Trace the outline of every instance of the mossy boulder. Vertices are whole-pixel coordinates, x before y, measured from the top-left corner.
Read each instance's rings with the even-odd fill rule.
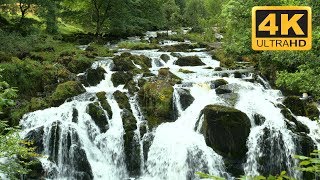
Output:
[[[174,113],[173,110],[173,104],[172,100],[173,96],[173,87],[167,81],[163,80],[157,80],[153,82],[146,82],[143,86],[139,91],[138,93],[139,97],[139,103],[141,106],[145,116],[148,121],[148,124],[150,128],[152,128],[156,127],[162,123],[167,122],[169,122],[173,120]]]
[[[294,132],[300,132],[309,133],[310,131],[308,127],[296,119],[292,114],[289,109],[285,107],[281,107],[281,112],[283,115],[289,122],[286,121],[286,124],[288,128],[289,129]]]
[[[79,56],[79,57],[71,59],[71,60],[67,65],[67,69],[73,73],[80,73],[84,72],[89,68],[90,68],[92,64],[94,61],[94,59],[88,58],[83,56]]]
[[[86,72],[83,78],[82,79],[83,84],[86,86],[95,86],[99,84],[105,77],[104,74],[107,72],[101,67],[99,67],[95,69],[91,68],[89,68]]]
[[[222,79],[218,79],[210,82],[210,86],[212,89],[217,88],[220,86],[228,84],[228,82],[226,80]]]
[[[284,105],[291,110],[292,113],[298,116],[305,116],[304,106],[304,102],[298,97],[300,96],[289,96],[285,98],[283,102]]]
[[[182,57],[178,58],[178,59],[175,63],[176,65],[183,66],[200,66],[205,65],[198,56],[184,56],[186,57]]]
[[[266,118],[260,114],[254,114],[253,117],[255,125],[259,126],[263,124],[265,122]]]
[[[77,81],[69,81],[58,85],[54,92],[53,93],[50,98],[53,106],[58,106],[62,104],[66,99],[76,96],[85,92],[85,90],[81,83]]]
[[[181,43],[179,44],[177,44],[169,46],[162,46],[160,50],[162,51],[171,52],[188,52],[195,48],[199,48],[199,45],[195,44]]]
[[[215,66],[214,71],[222,71],[222,68],[220,67],[216,67]]]
[[[113,58],[114,66],[112,69],[114,71],[128,71],[141,72],[149,71],[149,69],[152,65],[151,63],[151,59],[143,55],[137,56],[139,55],[133,55],[129,53],[123,53],[119,56],[116,56]],[[138,65],[142,68],[140,70],[136,65]]]
[[[125,93],[118,90],[114,92],[113,95],[118,104],[121,109],[126,109],[130,111],[131,111],[131,107],[129,103],[129,100],[126,94]]]
[[[100,92],[96,93],[96,95],[99,101],[101,106],[108,114],[109,119],[111,119],[113,115],[113,113],[111,107],[106,98],[106,93],[104,92]]]
[[[200,131],[204,134],[207,145],[220,154],[225,157],[233,159],[242,159],[245,157],[247,150],[246,142],[249,135],[251,126],[249,117],[244,113],[234,108],[218,105],[208,105],[201,111],[204,115],[204,121]]]
[[[298,116],[306,116],[312,120],[315,120],[319,118],[319,111],[317,107],[317,104],[313,102],[309,102],[308,100],[303,100],[298,96],[289,96],[284,99],[283,103],[286,107],[290,109],[292,113]]]
[[[164,80],[171,84],[171,85],[178,84],[176,83],[180,84],[182,80],[182,79],[177,76],[171,72],[170,72],[169,68],[163,68],[159,69],[158,73],[158,77],[156,77],[160,80]]]
[[[116,87],[120,85],[123,85],[132,80],[133,80],[133,74],[130,72],[119,71],[114,73],[113,73],[111,78],[111,82],[112,81],[114,86]]]
[[[170,60],[170,56],[166,54],[163,54],[160,56],[160,60],[161,58],[164,62],[168,62]]]
[[[128,90],[128,92],[132,95],[140,89],[137,87],[137,85],[134,80],[132,80],[128,81],[125,85],[124,88]]]
[[[88,106],[88,113],[91,117],[92,119],[99,128],[101,132],[101,133],[105,133],[108,129],[108,122],[105,114],[102,108],[101,109],[97,103],[90,103]]]

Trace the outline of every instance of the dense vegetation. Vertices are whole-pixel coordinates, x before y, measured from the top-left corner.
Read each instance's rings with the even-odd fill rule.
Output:
[[[14,107],[7,105],[12,105],[12,101],[2,102],[5,97],[1,97],[0,112],[0,119],[7,121],[11,127],[18,125],[20,119],[25,113],[53,106],[59,106],[65,99],[84,92],[76,75],[87,70],[98,56],[112,56],[115,51],[107,49],[103,45],[109,42],[136,35],[141,36],[146,30],[174,30],[178,33],[167,38],[180,41],[187,39],[198,42],[199,47],[204,46],[211,50],[214,57],[221,61],[221,65],[228,68],[237,68],[237,62],[244,61],[252,63],[262,76],[269,80],[273,87],[281,89],[285,94],[296,95],[306,93],[310,94],[316,101],[320,100],[320,38],[320,2],[316,0],[303,1],[299,0],[274,0],[270,1],[262,0],[158,0],[20,0],[0,0],[0,68],[3,69],[1,81],[5,81],[19,90],[17,102]],[[304,5],[311,6],[313,10],[313,47],[312,51],[258,52],[251,50],[251,7],[260,5]],[[119,44],[119,48],[139,49],[148,49],[159,48],[158,39],[148,42],[123,42]],[[160,81],[153,84],[148,82],[144,87],[147,92],[151,91],[154,85],[163,83]],[[220,40],[215,33],[223,34],[222,47],[218,46],[214,43]],[[76,45],[90,44],[86,51],[81,51]],[[182,34],[181,27],[191,27],[191,31],[187,34]],[[2,131],[7,125],[0,123],[0,142],[3,138]],[[170,107],[159,106],[159,111],[164,111]],[[14,136],[13,142],[17,144],[18,138]],[[13,92],[2,89],[4,94]],[[155,94],[146,92],[144,96]],[[9,94],[11,99],[16,94]],[[7,83],[1,86],[8,87]],[[13,152],[17,155],[21,152]]]

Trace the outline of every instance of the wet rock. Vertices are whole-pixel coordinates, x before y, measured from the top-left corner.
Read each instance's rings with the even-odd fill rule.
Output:
[[[143,77],[149,77],[154,76],[156,75],[150,72],[145,72],[144,74],[143,72]]]
[[[151,63],[151,59],[143,55],[137,56],[139,55],[133,55],[129,53],[123,53],[119,56],[116,56],[113,58],[114,66],[112,69],[114,71],[130,71],[139,72],[143,71],[145,72],[150,70],[148,69],[152,66]],[[141,69],[137,68],[134,64],[140,65]]]
[[[93,69],[91,68],[87,70],[86,75],[85,73],[86,81],[87,82],[89,86],[95,86],[99,84],[105,77],[104,74],[107,72],[101,67],[97,67],[99,68]]]
[[[286,149],[285,148],[284,143],[285,139],[283,137],[282,133],[278,130],[273,128],[269,129],[270,128],[264,128],[263,130],[263,134],[260,140],[257,141],[261,143],[260,144],[261,154],[258,159],[259,167],[258,165],[258,170],[263,176],[276,175],[280,173],[278,172],[284,171],[288,171],[289,170],[288,163],[294,164],[291,158],[291,154],[290,156],[286,156],[286,152],[282,150]]]
[[[211,81],[210,84],[211,89],[218,88],[220,86],[228,84],[228,82],[226,80],[222,79],[216,79],[218,80]]]
[[[234,74],[234,78],[242,78],[242,74],[238,71],[235,71]]]
[[[263,124],[265,122],[266,118],[260,114],[254,114],[253,117],[255,125],[259,126]]]
[[[129,100],[126,94],[118,90],[117,91],[113,93],[113,95],[118,104],[121,109],[126,109],[131,111],[131,107],[129,103]]]
[[[194,100],[195,100],[193,96],[191,95],[190,90],[182,88],[178,88],[180,89],[176,89],[180,97],[180,102],[182,110],[184,110],[192,104]]]
[[[32,170],[28,173],[28,174],[24,176],[24,179],[45,179],[46,172],[45,171],[41,163],[38,159],[33,159],[33,163],[29,166],[28,165],[28,169]]]
[[[88,106],[88,113],[91,117],[92,119],[99,128],[101,132],[101,133],[105,133],[108,129],[108,122],[106,116],[104,112],[98,105],[99,104],[90,103]]]
[[[178,84],[181,83],[182,79],[177,76],[171,72],[170,72],[169,68],[161,68],[160,70],[159,68],[158,74],[158,78],[159,80],[163,80],[168,82],[172,85],[174,85],[178,83]]]
[[[224,106],[218,105],[208,105],[201,111],[204,115],[204,121],[201,128],[201,133],[205,136],[206,144],[219,154],[223,156],[226,164],[227,169],[234,175],[239,175],[243,172],[243,168],[239,165],[244,162],[247,149],[246,142],[250,132],[251,125],[250,120],[246,114],[236,109]]]
[[[239,94],[237,93],[235,93],[231,92],[233,93],[219,94],[220,99],[221,98],[223,98],[226,103],[231,106],[235,106],[235,105],[237,102],[239,98]]]
[[[164,64],[158,59],[154,59],[154,63],[156,66],[157,67],[162,67]]]
[[[179,58],[183,56],[179,53],[173,52],[170,53],[171,56]]]
[[[73,151],[73,158],[71,158],[72,164],[74,169],[73,174],[73,175],[76,179],[93,180],[94,176],[93,175],[92,169],[85,152],[80,146],[76,145],[71,147],[72,148],[71,151]]]
[[[246,114],[236,109],[224,106],[218,105],[208,105],[201,111],[204,115],[204,122],[201,128],[201,132],[204,134],[207,145],[220,154],[225,157],[233,159],[243,159],[247,151],[246,142],[250,132],[251,125],[250,120]]]
[[[159,57],[165,62],[166,62],[170,60],[170,56],[166,54],[163,54]]]
[[[319,119],[320,113],[319,114],[319,109],[317,108],[317,104],[315,103],[307,103],[305,106],[305,112],[307,117],[312,120],[316,120]]]
[[[232,90],[231,90],[224,86],[225,87],[221,86],[215,89],[216,94],[220,95],[221,94],[225,94],[232,93]]]
[[[229,77],[229,74],[227,73],[223,73],[222,72],[221,77]]]
[[[51,104],[54,106],[58,106],[62,104],[67,98],[70,98],[78,95],[85,92],[85,90],[81,83],[77,81],[69,81],[58,85],[54,92],[51,96],[50,98],[51,100]]]
[[[48,159],[53,162],[56,163],[58,162],[59,151],[60,145],[59,140],[60,142],[60,138],[61,130],[62,132],[60,125],[61,127],[61,122],[59,121],[55,121],[57,122],[52,123],[50,132],[49,149],[49,157]]]
[[[289,96],[285,98],[283,102],[284,105],[291,110],[292,113],[298,116],[305,116],[304,105],[303,101],[297,96]]]
[[[124,149],[126,157],[126,163],[130,176],[135,176],[139,175],[140,171],[140,147],[139,140],[136,136],[135,131],[137,128],[136,124],[137,122],[131,111],[127,110],[128,109],[124,109],[121,113],[121,115],[123,122],[125,133],[123,137],[124,139]]]
[[[205,65],[198,56],[187,56],[183,57],[180,57],[175,63],[176,65],[183,66],[200,66]]]
[[[283,115],[289,122],[287,122],[286,122],[288,129],[289,129],[294,132],[302,132],[309,133],[310,131],[308,127],[296,119],[287,108],[283,107],[281,110],[281,112]],[[290,122],[293,123],[293,125],[289,123]]]
[[[165,46],[161,47],[160,51],[161,49],[161,51],[170,52],[188,52],[192,50],[190,49],[198,48],[200,47],[196,44],[191,44],[183,43],[179,43],[181,44],[177,44],[169,46]]]
[[[111,81],[112,81],[114,86],[116,87],[120,85],[125,84],[130,81],[133,80],[133,74],[130,72],[118,71],[120,72],[116,72],[112,74]]]
[[[164,122],[168,122],[172,121],[174,116],[173,103],[172,98],[173,100],[173,88],[171,84],[167,81],[165,80],[156,80],[158,81],[150,82],[146,82],[143,86],[139,91],[138,93],[139,97],[139,103],[144,114],[148,122],[148,124],[151,129],[158,126],[159,125]]]
[[[127,82],[124,87],[124,88],[129,90],[127,91],[132,95],[140,89],[137,87],[137,85],[134,80],[131,80]]]
[[[77,123],[78,123],[78,114],[79,114],[77,109],[75,108],[73,108],[72,118],[72,122]]]
[[[146,133],[144,137],[143,138],[143,144],[144,160],[147,161],[148,157],[148,153],[151,146],[153,142],[154,138],[154,134],[150,133]]]
[[[215,66],[214,71],[222,71],[222,68],[220,67],[216,67]]]
[[[44,127],[42,126],[40,127],[35,129],[30,131],[31,132],[28,132],[25,138],[28,142],[29,141],[33,142],[33,146],[36,147],[35,152],[39,154],[41,154],[43,152],[44,148],[43,139],[44,131]]]
[[[96,95],[99,101],[101,106],[108,114],[108,118],[111,119],[113,115],[113,113],[111,107],[106,98],[106,93],[104,92],[98,92]]]

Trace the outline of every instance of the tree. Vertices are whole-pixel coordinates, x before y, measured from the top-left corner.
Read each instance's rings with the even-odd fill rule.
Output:
[[[169,0],[163,4],[162,7],[162,12],[164,17],[166,21],[166,27],[169,28],[173,28],[179,26],[180,23],[182,18],[180,18],[180,10],[178,6],[176,5],[174,0]]]

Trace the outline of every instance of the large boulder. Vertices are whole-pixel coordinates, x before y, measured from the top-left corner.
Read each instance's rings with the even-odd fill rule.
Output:
[[[172,85],[165,80],[156,80],[158,81],[150,82],[146,82],[143,86],[139,91],[138,93],[139,97],[139,103],[143,112],[144,112],[145,117],[147,118],[149,127],[152,128],[156,127],[162,123],[172,121],[174,116],[173,103],[172,99],[173,99],[173,89]]]
[[[194,98],[191,94],[189,89],[181,88],[175,90],[178,92],[178,93],[180,97],[180,102],[182,110],[184,110],[192,104],[195,99]]]
[[[152,66],[151,61],[151,59],[143,55],[137,56],[139,55],[133,55],[129,53],[123,53],[119,56],[116,56],[113,58],[114,66],[112,69],[114,71],[135,71],[133,72],[149,71],[148,68],[150,68]],[[141,69],[140,69],[135,65],[139,65]]]
[[[85,90],[81,83],[77,81],[69,81],[58,85],[57,87],[51,96],[52,105],[54,106],[58,106],[62,104],[66,99],[76,96],[85,92]]]
[[[159,68],[158,75],[157,79],[161,80],[165,80],[166,81],[172,85],[174,85],[178,83],[178,84],[181,83],[182,79],[181,81],[181,78],[180,78],[171,72],[170,72],[169,68],[161,68],[160,70]]]
[[[95,69],[92,68],[88,69],[85,75],[87,84],[90,86],[95,86],[99,84],[105,77],[104,74],[107,72],[101,67],[99,67]]]
[[[282,107],[281,110],[282,115],[283,115],[285,119],[286,117],[286,124],[288,128],[289,129],[294,132],[300,132],[309,133],[310,131],[308,127],[296,119],[289,110],[290,109],[288,109],[284,107]]]
[[[119,71],[114,73],[113,73],[111,78],[111,82],[112,81],[114,86],[117,87],[117,86],[125,84],[130,81],[133,80],[133,74],[130,72]]]
[[[95,103],[90,103],[88,106],[88,113],[91,117],[92,119],[99,128],[101,132],[101,133],[105,133],[108,129],[108,122],[105,114],[102,108],[100,108],[99,104]]]
[[[205,65],[198,56],[184,56],[186,57],[182,57],[178,58],[178,59],[175,63],[176,65],[183,66],[200,66]]]
[[[246,142],[249,135],[251,126],[249,117],[244,113],[236,109],[229,107],[218,105],[207,105],[202,111],[204,116],[204,120],[202,124],[201,131],[205,138],[206,144],[210,147],[216,152],[224,157],[225,162],[227,170],[233,174],[233,175],[238,176],[242,174],[243,170],[241,165],[245,160],[247,149]]]
[[[44,148],[43,139],[44,131],[44,127],[42,126],[40,127],[35,129],[30,131],[30,133],[29,131],[25,137],[25,140],[33,142],[33,146],[35,147],[35,152],[39,154],[41,154],[43,152]]]

